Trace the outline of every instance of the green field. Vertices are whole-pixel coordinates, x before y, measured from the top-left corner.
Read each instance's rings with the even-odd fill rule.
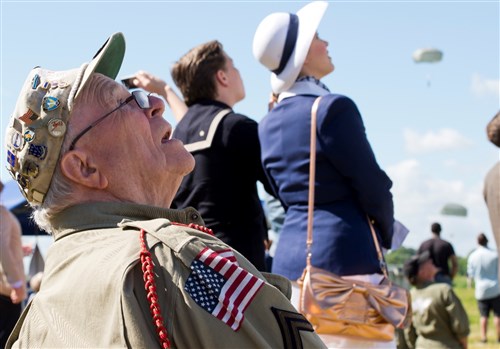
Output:
[[[454,290],[461,301],[469,317],[470,327],[471,331],[469,337],[469,348],[493,349],[499,349],[500,345],[497,341],[495,328],[493,322],[493,317],[491,313],[488,325],[488,343],[481,343],[480,340],[479,317],[479,312],[474,294],[474,288],[467,288],[467,279],[463,276],[458,276],[454,281]]]

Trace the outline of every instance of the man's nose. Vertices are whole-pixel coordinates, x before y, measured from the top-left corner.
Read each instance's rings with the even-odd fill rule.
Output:
[[[150,118],[161,117],[163,114],[165,109],[165,105],[162,99],[152,95],[150,95],[149,98],[151,106],[152,107],[148,109],[147,108],[146,113],[149,119]]]

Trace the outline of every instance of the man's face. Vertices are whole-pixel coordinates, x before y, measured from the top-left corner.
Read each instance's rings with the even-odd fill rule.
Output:
[[[170,138],[172,131],[171,125],[163,118],[164,104],[162,100],[153,96],[149,96],[151,108],[142,110],[134,100],[124,106],[88,132],[78,142],[76,148],[87,151],[93,157],[99,170],[108,179],[108,185],[105,190],[121,201],[127,201],[164,207],[169,207],[174,196],[184,176],[194,169],[194,159],[190,153],[186,151],[181,141]],[[79,131],[124,101],[131,94],[123,86],[113,81],[114,95],[117,101],[110,101],[111,106],[102,107],[94,103],[87,104],[80,113],[82,117],[75,126]]]
[[[224,54],[226,58],[225,72],[231,85],[233,92],[234,90],[234,95],[235,103],[240,101],[245,98],[245,91],[242,79],[239,70],[235,66],[233,61],[225,52]]]

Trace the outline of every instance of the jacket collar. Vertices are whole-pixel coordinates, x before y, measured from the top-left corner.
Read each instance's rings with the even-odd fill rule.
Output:
[[[187,208],[182,210],[172,209],[168,209],[131,203],[117,202],[96,202],[80,204],[68,208],[55,215],[51,221],[53,228],[53,236],[56,241],[63,237],[80,231],[107,228],[117,227],[120,222],[125,219],[132,220],[147,220],[159,218],[165,218],[172,222],[176,222],[184,224],[195,223],[195,224],[204,225],[199,213],[194,208]]]
[[[286,91],[281,93],[278,98],[278,102],[286,98],[292,97],[298,95],[306,95],[323,96],[330,93],[329,89],[322,83],[318,80],[311,77],[304,77],[298,79],[292,86],[291,88]]]

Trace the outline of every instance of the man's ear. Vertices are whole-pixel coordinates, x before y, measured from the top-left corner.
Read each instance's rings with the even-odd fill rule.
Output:
[[[79,150],[72,150],[65,154],[61,160],[60,166],[63,174],[74,182],[87,187],[97,189],[104,189],[108,186],[108,181],[92,159],[87,153]]]
[[[223,70],[221,69],[217,71],[216,76],[216,81],[220,84],[225,87],[227,87],[229,82],[228,79],[226,72]]]

